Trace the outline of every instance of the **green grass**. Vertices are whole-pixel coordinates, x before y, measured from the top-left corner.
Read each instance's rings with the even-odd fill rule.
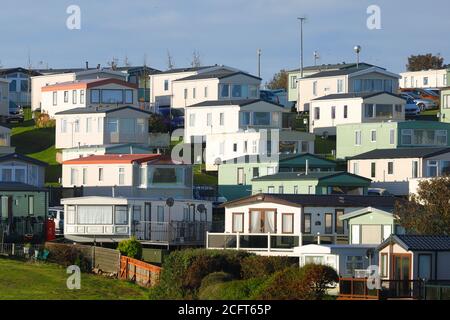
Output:
[[[204,171],[205,165],[203,164],[198,164],[193,167],[194,177],[194,184],[199,185],[206,185],[215,186],[218,184],[218,180],[217,175],[211,174],[213,173],[208,173]]]
[[[61,175],[61,165],[56,162],[55,135],[55,128],[45,128],[39,129],[34,126],[34,120],[28,120],[20,124],[16,124],[12,126],[11,146],[16,147],[16,152],[26,155],[49,164],[49,165],[46,169],[46,183],[52,185],[58,184],[58,179]]]
[[[69,290],[66,285],[68,275],[65,268],[54,264],[46,263],[40,263],[24,262],[0,258],[0,300],[40,300],[44,299],[49,300],[123,300],[127,299],[140,300],[147,299],[148,295],[148,290],[126,281],[110,279],[104,277],[87,274],[81,274],[81,290]]]

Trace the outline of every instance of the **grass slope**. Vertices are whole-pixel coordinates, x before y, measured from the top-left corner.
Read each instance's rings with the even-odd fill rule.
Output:
[[[55,135],[55,128],[43,128],[41,129],[35,128],[33,120],[28,120],[23,123],[12,126],[11,146],[16,147],[16,152],[23,154],[50,164],[46,169],[46,180],[47,184],[58,184],[58,179],[61,175],[61,165],[56,162]]]
[[[82,274],[81,279],[81,290],[69,290],[66,285],[67,278],[66,269],[60,266],[48,263],[39,263],[23,262],[0,258],[0,300],[75,300],[123,300],[127,299],[140,300],[147,299],[148,295],[148,290],[126,281],[116,280],[88,274]]]

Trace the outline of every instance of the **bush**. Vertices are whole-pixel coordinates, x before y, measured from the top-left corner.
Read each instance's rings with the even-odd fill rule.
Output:
[[[305,282],[308,289],[314,300],[322,300],[326,294],[327,289],[333,284],[338,282],[339,278],[338,274],[332,267],[324,265],[314,264],[307,264],[300,269],[301,275]]]
[[[253,279],[240,280],[228,281],[220,283],[212,284],[206,287],[202,287],[199,292],[198,298],[201,300],[250,300],[253,296],[256,291],[265,283],[266,279],[264,278],[251,278]]]
[[[320,300],[324,298],[328,287],[331,283],[338,281],[338,276],[335,270],[329,266],[309,264],[301,268],[293,267],[278,272],[269,278],[269,280],[255,292],[254,298],[266,300]]]
[[[166,122],[163,116],[158,114],[152,114],[149,119],[149,131],[152,133],[159,133],[168,132],[168,127]]]
[[[79,266],[81,271],[86,272],[91,272],[91,263],[88,257],[85,256],[77,247],[70,245],[57,245],[55,246],[47,246],[46,249],[49,250],[49,255],[48,260],[61,265],[67,267],[71,265],[75,265]]]
[[[243,279],[257,278],[270,276],[276,272],[283,270],[297,263],[288,257],[266,256],[251,256],[243,259],[241,266],[242,270],[241,274]]]
[[[121,254],[131,258],[137,259],[141,259],[142,255],[142,246],[140,242],[134,236],[129,239],[125,240],[123,240],[119,243],[117,248],[120,252]]]
[[[234,278],[239,278],[241,271],[241,261],[252,254],[244,251],[224,250],[186,249],[187,250],[176,251],[172,252],[164,262],[159,284],[155,287],[151,289],[150,297],[154,299],[195,299],[204,277],[211,273],[218,272],[224,272],[228,273]]]
[[[209,286],[234,280],[233,275],[223,272],[215,272],[207,275],[207,276],[203,278],[201,282],[200,291],[205,288]]]
[[[48,114],[42,113],[36,118],[35,124],[36,128],[50,128],[55,127],[55,120],[50,118]]]

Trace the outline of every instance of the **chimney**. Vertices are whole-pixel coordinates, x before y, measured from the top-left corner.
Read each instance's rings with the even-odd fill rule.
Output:
[[[100,66],[102,65],[98,64],[97,65],[97,70],[100,70]]]
[[[89,62],[87,61],[85,62],[86,70],[89,70]]]

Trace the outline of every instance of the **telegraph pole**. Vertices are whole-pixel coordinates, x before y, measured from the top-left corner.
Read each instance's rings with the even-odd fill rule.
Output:
[[[301,78],[303,78],[303,66],[304,68],[303,59],[303,26],[304,22],[306,19],[306,17],[299,17],[297,18],[300,22],[300,42],[301,53],[300,66],[300,70]]]
[[[261,49],[258,49],[257,52],[257,73],[259,78],[261,78],[261,53],[262,53]]]

